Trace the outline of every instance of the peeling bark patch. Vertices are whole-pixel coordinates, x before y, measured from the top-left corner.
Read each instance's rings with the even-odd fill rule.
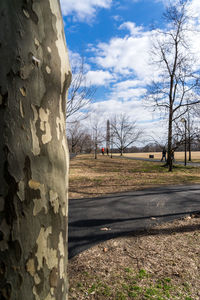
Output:
[[[39,270],[43,268],[43,261],[45,258],[45,261],[49,269],[51,270],[58,265],[57,251],[55,249],[49,248],[48,241],[49,236],[52,232],[52,227],[48,227],[45,231],[45,228],[41,228],[39,235],[36,242],[38,247],[37,249],[36,258],[37,256],[38,265],[37,270]]]
[[[34,56],[32,56],[32,60],[33,64],[37,67],[39,67],[40,63],[41,63],[40,59],[39,59]]]
[[[64,258],[61,258],[59,264],[60,278],[61,279],[65,277],[64,266]]]
[[[54,0],[50,0],[50,5],[52,13],[54,14],[56,18],[56,22],[57,36],[56,44],[58,51],[58,53],[62,62],[61,67],[61,75],[62,91],[63,89],[63,85],[65,81],[65,75],[66,73],[69,69],[69,63],[66,45],[65,39],[63,33],[63,22],[61,17],[60,19],[60,11],[59,2]],[[64,60],[63,58],[65,57],[66,59]]]
[[[66,138],[63,134],[62,145],[62,147],[65,154],[65,157],[66,169],[69,170],[69,153],[68,151]],[[68,203],[67,205],[65,201],[63,204],[62,202],[62,210],[63,216],[68,216]],[[68,183],[67,172],[66,171],[65,180],[66,186]]]
[[[50,273],[49,279],[50,287],[52,287],[56,288],[58,284],[58,272],[57,268],[53,268],[51,272]]]
[[[46,66],[46,72],[49,74],[51,74],[51,70],[49,66]]]
[[[65,120],[64,115],[62,109],[62,97],[60,97],[59,104],[59,117],[56,118],[56,122],[57,128],[56,127],[57,133],[57,137],[59,141],[60,139],[60,135],[63,134],[64,130],[65,132]]]
[[[34,259],[29,259],[27,263],[26,264],[26,271],[33,277],[34,277],[36,272],[35,267]]]
[[[40,45],[39,41],[38,41],[36,37],[34,40],[34,42],[37,49]]]
[[[40,189],[40,184],[41,186],[40,182],[35,181],[31,179],[32,180],[29,180],[28,184],[30,188],[36,190]]]
[[[25,200],[25,186],[24,181],[20,181],[18,184],[18,190],[17,194],[19,198],[22,202]]]
[[[67,218],[68,214],[68,207],[65,202],[64,204],[63,202],[62,207],[62,212],[63,216],[66,216]]]
[[[33,199],[34,205],[33,211],[33,215],[35,216],[39,213],[40,213],[43,208],[44,208],[45,212],[46,215],[48,210],[47,207],[47,203],[46,194],[45,185],[31,179],[31,180],[28,181],[28,185],[30,189],[37,191],[39,191],[40,195],[38,199],[38,197]]]
[[[64,242],[62,232],[60,232],[59,237],[59,242],[58,246],[61,258],[60,257],[59,267],[60,279],[64,278],[64,258],[65,254],[64,247],[65,249],[64,244]]]
[[[35,274],[34,279],[35,284],[38,285],[40,284],[41,280],[39,276],[37,275],[39,274]]]
[[[27,10],[23,9],[23,12],[27,19],[31,18],[30,17],[30,16]]]
[[[59,211],[59,198],[57,193],[51,190],[50,189],[49,195],[51,206],[53,207],[54,213],[58,213]]]
[[[47,47],[47,50],[50,54],[52,51],[50,47]]]
[[[31,119],[30,122],[32,138],[32,151],[35,156],[39,155],[40,154],[40,150],[39,141],[36,130],[36,123],[38,119],[38,113],[34,105],[31,105],[34,115],[34,117],[33,122]]]
[[[50,292],[52,296],[53,296],[55,292],[55,288],[50,288]]]
[[[60,254],[60,256],[63,256],[63,258],[65,254],[64,249],[64,242],[62,232],[60,232],[59,237],[59,242],[58,246]]]
[[[20,91],[23,97],[24,96],[25,98],[26,94],[26,90],[23,86],[21,89],[20,87]]]
[[[41,299],[38,295],[36,289],[35,285],[34,287],[33,285],[33,293],[35,296],[35,300],[40,300]]]
[[[40,192],[40,198],[38,199],[33,199],[34,204],[33,215],[35,216],[39,214],[42,210],[44,207],[45,213],[46,215],[48,211],[47,206],[47,204],[46,193],[44,184],[40,184],[38,188]]]
[[[20,113],[22,118],[24,118],[24,114],[22,102],[20,99]]]
[[[44,300],[55,300],[55,297],[52,297],[50,293],[48,295]]]
[[[50,112],[47,108],[46,111],[42,108],[41,107],[39,111],[40,123],[40,129],[46,133],[42,135],[42,140],[43,144],[49,143],[52,139],[50,123],[49,122],[49,118]]]

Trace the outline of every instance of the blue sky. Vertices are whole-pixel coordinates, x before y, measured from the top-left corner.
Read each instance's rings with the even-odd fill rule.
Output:
[[[169,0],[61,0],[61,5],[65,27],[66,38],[70,59],[72,65],[84,55],[86,64],[88,83],[97,87],[94,104],[92,106],[93,113],[105,119],[111,117],[115,114],[122,113],[128,114],[132,120],[137,121],[138,125],[146,131],[147,137],[150,131],[161,136],[166,130],[166,122],[161,122],[159,112],[153,112],[146,108],[142,99],[146,91],[146,87],[157,74],[149,63],[150,41],[152,33],[152,25],[156,28],[165,28],[166,24],[163,24],[162,14],[166,5]],[[200,0],[191,0],[191,6],[193,10],[193,16],[200,18]],[[200,52],[200,39],[194,41],[194,47],[195,51]]]

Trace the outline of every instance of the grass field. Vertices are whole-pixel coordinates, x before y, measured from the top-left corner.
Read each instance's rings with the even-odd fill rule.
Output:
[[[69,260],[68,266],[69,278],[69,300],[166,300],[200,300],[200,215],[194,215],[174,222],[156,226],[146,231],[106,241],[89,249]],[[69,188],[70,202],[75,198],[93,197],[111,193],[161,185],[196,183],[200,183],[200,167],[178,166],[171,173],[160,163],[130,160],[117,157],[112,158],[99,155],[97,161],[90,155],[80,155],[70,161],[70,183]]]
[[[155,186],[175,184],[200,183],[200,167],[195,167],[179,165],[174,168],[172,172],[168,172],[168,168],[162,166],[165,164],[159,162],[157,163],[153,162],[133,160],[124,159],[119,157],[115,157],[111,158],[106,156],[99,155],[96,161],[92,155],[81,155],[71,160],[70,165],[69,196],[70,199],[76,198],[93,197],[113,193],[134,190]]]
[[[126,237],[114,239],[104,242],[80,254],[69,261],[69,300],[127,300],[131,299],[140,300],[200,300],[200,293],[199,289],[200,283],[200,217],[192,217],[157,226],[151,230],[135,235],[130,235]]]
[[[149,155],[154,155],[154,159],[161,159],[162,155],[162,153],[160,152],[149,152],[147,153],[125,153],[124,156],[127,157],[145,158],[149,158]],[[200,162],[200,151],[192,151],[191,154],[191,158],[193,162]],[[175,160],[180,161],[184,161],[185,153],[183,152],[175,152]],[[189,154],[187,151],[187,161],[189,158]],[[113,154],[118,156],[120,155],[118,154]]]

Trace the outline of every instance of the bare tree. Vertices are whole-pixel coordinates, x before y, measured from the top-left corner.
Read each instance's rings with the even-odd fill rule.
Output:
[[[94,147],[94,156],[96,160],[97,158],[97,154],[99,145],[105,140],[105,138],[103,134],[102,127],[103,127],[101,123],[98,119],[94,119],[91,121],[92,135]]]
[[[196,126],[194,120],[190,117],[192,117],[192,110],[189,110],[188,108],[188,112],[184,115],[184,119],[186,123],[185,125],[184,125],[179,122],[175,122],[174,127],[174,132],[172,142],[172,148],[174,151],[186,144],[188,153],[188,160],[191,161],[192,159],[191,151],[193,143],[194,145],[198,139],[199,131],[198,127]],[[185,131],[186,128],[186,133]]]
[[[111,143],[110,134],[110,122],[111,121],[107,120],[106,135],[106,147],[107,155],[110,151],[110,141]]]
[[[111,129],[113,141],[113,144],[117,147],[122,157],[124,150],[135,142],[137,142],[142,135],[142,131],[138,129],[138,128],[135,121],[131,121],[129,117],[125,114],[119,114],[121,115],[116,115],[112,121],[111,122]]]
[[[80,153],[85,152],[90,153],[92,150],[92,138],[90,134],[88,132],[87,128],[83,127],[81,123],[79,122],[74,122],[76,123],[72,123],[68,124],[67,129],[68,127],[67,133],[68,143],[69,149],[71,153]]]
[[[175,5],[170,2],[163,17],[168,24],[168,29],[165,31],[157,31],[153,46],[152,54],[153,62],[158,66],[160,71],[159,78],[156,82],[152,82],[151,86],[149,86],[148,91],[147,98],[153,101],[156,108],[160,108],[161,112],[165,112],[168,116],[168,159],[167,163],[169,167],[169,171],[172,171],[172,151],[173,123],[182,117],[187,111],[189,106],[199,103],[199,100],[195,92],[199,87],[199,75],[195,72],[194,63],[194,59],[191,54],[188,33],[188,29],[190,17],[187,8],[189,1],[178,0]]]
[[[81,111],[88,108],[88,106],[92,101],[96,92],[96,87],[92,86],[91,85],[87,80],[86,75],[86,70],[85,63],[83,58],[81,58],[81,61],[76,61],[75,65],[73,66],[72,67],[72,81],[69,90],[68,94],[67,107],[67,111],[66,115],[68,123],[73,122],[80,121],[87,117],[87,113],[82,114]]]
[[[67,207],[68,153],[65,124],[65,103],[66,92],[69,86],[71,77],[66,46],[60,5],[58,0],[32,1],[16,0],[0,1],[0,62],[1,68],[0,79],[0,228],[0,299],[20,300],[37,299],[43,299],[66,300],[68,291],[67,272],[67,229],[68,211]]]

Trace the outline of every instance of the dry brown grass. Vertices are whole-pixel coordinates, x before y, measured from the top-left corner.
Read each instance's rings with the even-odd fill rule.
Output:
[[[80,155],[73,159],[70,163],[69,199],[76,198],[91,197],[126,191],[135,190],[148,187],[163,185],[177,184],[196,183],[200,182],[200,167],[191,167],[177,166],[171,174],[167,168],[163,167],[163,163],[159,163],[143,161],[130,160],[117,157],[112,158],[105,156],[99,155],[97,160],[94,159],[92,155]]]
[[[69,300],[104,300],[124,300],[131,299],[142,300],[149,299],[164,300],[168,299],[185,300],[200,300],[200,294],[199,290],[200,282],[200,218],[184,218],[186,219],[176,221],[158,226],[148,231],[139,234],[121,238],[114,239],[100,244],[80,254],[69,261],[70,287]]]

